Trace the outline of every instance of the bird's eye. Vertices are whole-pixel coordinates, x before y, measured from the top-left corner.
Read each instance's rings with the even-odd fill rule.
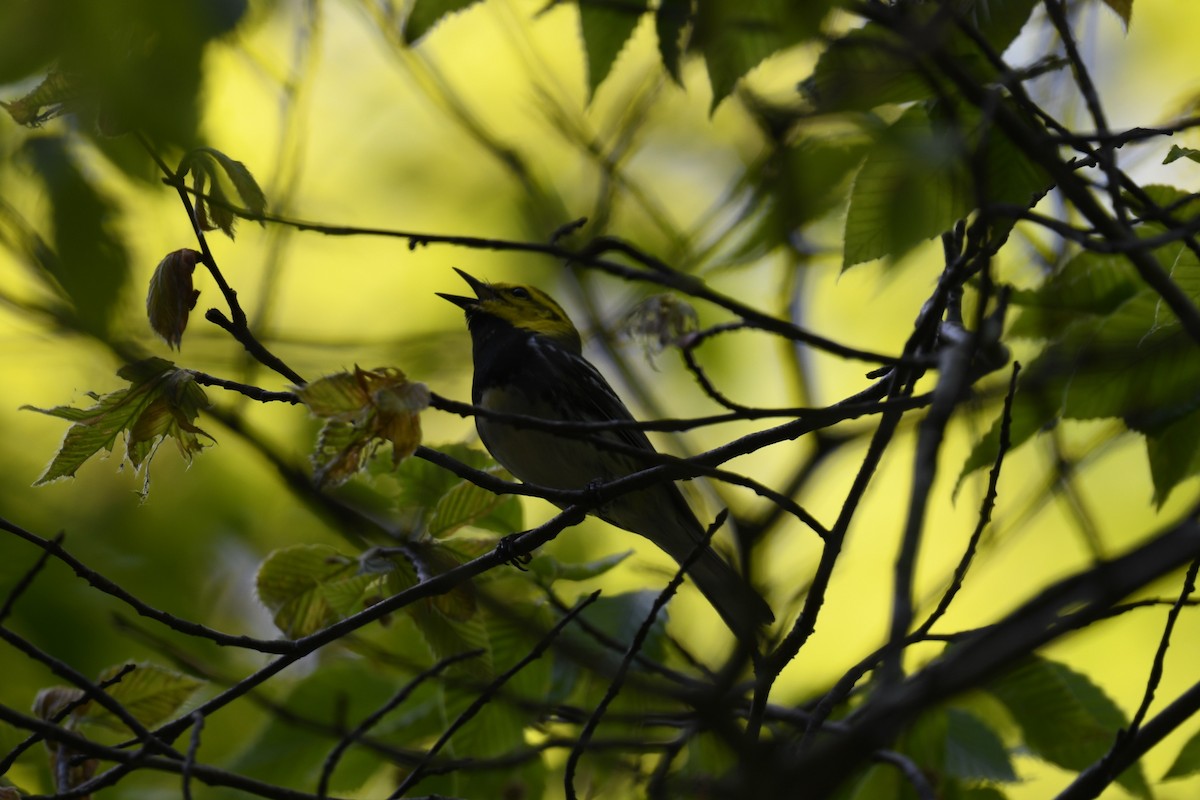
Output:
[[[527,289],[523,287],[516,287],[511,290],[511,296],[520,299],[530,299],[531,295]]]

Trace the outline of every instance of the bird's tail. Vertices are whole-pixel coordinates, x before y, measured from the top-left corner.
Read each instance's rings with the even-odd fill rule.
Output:
[[[706,548],[689,568],[687,573],[737,636],[744,641],[750,643],[754,642],[761,627],[774,621],[774,616],[769,606],[753,587],[710,547]]]

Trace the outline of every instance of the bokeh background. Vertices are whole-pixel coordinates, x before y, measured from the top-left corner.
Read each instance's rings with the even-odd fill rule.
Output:
[[[488,0],[444,21],[414,49],[405,48],[387,3],[333,1],[253,3],[239,25],[204,50],[200,129],[206,142],[248,165],[276,213],[325,223],[544,242],[562,223],[587,215],[585,234],[610,233],[702,276],[720,290],[850,346],[897,353],[943,264],[937,242],[920,247],[895,264],[870,263],[841,272],[841,204],[807,229],[803,248],[747,249],[740,182],[764,151],[764,138],[744,100],[734,95],[714,109],[703,64],[686,61],[681,88],[662,75],[650,26],[644,23],[594,96],[589,98],[576,9],[519,0]],[[289,493],[261,453],[215,421],[200,421],[218,442],[187,466],[169,444],[153,461],[149,496],[120,453],[88,462],[73,479],[33,488],[67,424],[19,407],[88,403],[87,393],[112,391],[120,364],[110,349],[37,313],[48,292],[9,249],[0,250],[0,515],[45,537],[63,530],[74,554],[155,606],[226,631],[275,636],[271,620],[254,596],[254,570],[273,548],[300,542],[345,543]],[[307,379],[354,366],[396,365],[444,396],[469,400],[469,343],[460,312],[433,294],[463,290],[453,265],[486,279],[536,283],[558,297],[584,329],[589,353],[642,416],[686,416],[716,412],[671,351],[648,360],[639,344],[615,336],[621,318],[649,289],[565,268],[551,258],[434,245],[411,248],[401,238],[338,237],[242,222],[234,240],[211,234],[212,250],[261,338]],[[1010,454],[986,547],[942,629],[955,630],[987,622],[1099,555],[1119,553],[1177,515],[1197,497],[1193,481],[1155,510],[1141,439],[1097,425],[1069,423]],[[276,389],[286,382],[250,362],[228,336],[195,314],[176,354],[149,332],[142,304],[151,271],[166,252],[196,245],[174,191],[120,170],[64,117],[33,133],[0,117],[0,198],[45,231],[48,200],[21,153],[27,137],[66,133],[82,167],[117,207],[114,227],[129,247],[132,272],[112,319],[119,340],[191,368]],[[775,688],[774,702],[795,704],[821,691],[885,637],[892,565],[906,507],[912,463],[912,427],[892,447],[854,525],[815,635]],[[1159,123],[1192,104],[1200,87],[1193,35],[1200,11],[1170,0],[1139,0],[1129,30],[1099,2],[1083,10],[1079,32],[1114,128]],[[20,603],[10,625],[89,676],[126,659],[161,658],[161,652],[113,620],[118,607],[53,562]],[[706,345],[701,354],[715,381],[732,397],[756,405],[828,404],[866,387],[865,365],[809,352],[803,385],[781,368],[777,341],[742,333]],[[929,598],[944,583],[972,528],[984,484],[978,474],[952,496],[960,465],[997,410],[984,401],[955,420],[943,457],[919,568],[919,596]],[[1050,647],[1047,654],[1083,670],[1130,713],[1140,698],[1165,611],[1132,613]],[[550,545],[564,559],[592,558],[632,547],[638,552],[600,584],[613,591],[664,581],[668,559],[629,536],[589,521]],[[817,538],[798,526],[774,533],[755,567],[784,625],[816,562]],[[208,395],[290,460],[303,464],[317,426],[297,407],[257,404],[210,389]],[[843,426],[855,438],[827,461],[797,499],[821,520],[834,519],[862,454],[870,421]],[[802,48],[772,56],[744,82],[760,98],[786,102],[812,67],[817,50]],[[1160,697],[1171,698],[1196,679],[1200,620],[1185,610],[1167,660]],[[54,677],[12,651],[0,652],[0,702],[24,709]],[[1166,139],[1121,155],[1133,175],[1195,190],[1200,167],[1187,162],[1161,167]],[[725,645],[703,600],[686,594],[673,606],[672,629],[701,652]],[[251,710],[213,720],[206,736],[231,755],[251,746],[266,714]],[[730,465],[771,484],[810,446],[802,441],[776,446]],[[1048,797],[1070,777],[1033,759],[1017,759],[1024,783],[1009,790],[1012,797]],[[427,444],[476,440],[470,421],[429,410],[422,416]],[[0,536],[0,590],[10,587],[38,556],[31,546]],[[658,441],[684,454],[717,444],[756,427],[746,423]],[[1037,282],[1032,246],[1007,247],[1001,275],[1020,286]],[[1161,775],[1196,724],[1170,737],[1144,761],[1152,781]],[[1082,106],[1046,81],[1043,99],[1066,119],[1083,118]],[[30,789],[47,789],[45,767],[30,757],[9,776]],[[206,654],[230,673],[245,673],[261,659],[216,651]],[[1046,45],[1039,14],[1013,49],[1033,54]],[[198,272],[199,312],[222,302],[210,279]],[[1200,780],[1158,786],[1160,798],[1193,798]],[[1076,459],[1070,483],[1055,480],[1059,452]],[[35,77],[3,87],[0,96],[16,98],[37,83]],[[549,518],[550,505],[530,499],[527,522]],[[726,321],[722,310],[698,305],[702,325]],[[712,513],[715,495],[700,486],[693,498]],[[751,508],[754,498],[732,491],[724,500]],[[0,749],[8,750],[17,733],[0,726]]]

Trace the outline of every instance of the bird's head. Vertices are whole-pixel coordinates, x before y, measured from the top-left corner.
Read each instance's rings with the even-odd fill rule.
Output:
[[[436,293],[464,310],[473,335],[477,335],[492,324],[508,325],[517,330],[548,338],[578,354],[581,350],[581,339],[577,330],[561,307],[545,293],[535,287],[513,284],[484,282],[456,268],[454,269],[474,290],[476,298],[442,293]]]

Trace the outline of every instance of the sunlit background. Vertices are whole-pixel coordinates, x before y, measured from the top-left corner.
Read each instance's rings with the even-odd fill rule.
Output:
[[[202,131],[208,143],[246,164],[261,183],[274,213],[325,223],[540,242],[574,218],[679,265],[697,269],[717,289],[774,314],[787,315],[829,339],[878,352],[897,353],[943,264],[934,241],[893,264],[868,263],[841,274],[841,207],[807,230],[809,254],[739,252],[739,179],[763,149],[761,134],[736,96],[710,113],[711,95],[702,63],[687,62],[682,89],[662,74],[650,25],[644,23],[594,97],[589,99],[575,6],[489,0],[446,20],[413,50],[368,2],[253,3],[246,20],[206,52]],[[301,541],[345,545],[339,535],[293,499],[263,455],[214,420],[199,422],[218,442],[187,466],[169,443],[153,460],[148,498],[139,497],[143,477],[120,465],[122,449],[85,465],[74,479],[32,488],[65,433],[66,423],[19,408],[89,403],[86,393],[115,390],[120,363],[105,346],[63,332],[27,308],[45,300],[45,290],[0,247],[0,338],[2,353],[0,515],[45,537],[64,530],[70,551],[153,605],[225,631],[277,635],[253,591],[256,566],[273,548]],[[452,265],[485,279],[536,283],[560,300],[584,330],[589,354],[642,417],[687,416],[717,412],[670,350],[648,360],[639,345],[614,336],[620,319],[649,289],[603,276],[581,275],[550,258],[437,245],[410,248],[403,238],[328,235],[241,222],[234,241],[212,233],[213,252],[263,340],[306,379],[353,367],[397,366],[446,397],[470,400],[470,348],[460,311],[433,294],[464,290]],[[939,629],[961,630],[995,619],[1043,586],[1100,556],[1118,554],[1174,518],[1196,498],[1196,483],[1186,483],[1156,515],[1140,438],[1108,439],[1106,425],[1070,423],[1009,455],[992,530],[959,599]],[[820,692],[887,636],[892,568],[910,490],[912,428],[908,425],[887,456],[852,530],[816,632],[775,689],[774,703],[797,704]],[[287,382],[248,360],[237,343],[201,316],[222,299],[209,278],[197,271],[200,300],[177,354],[152,335],[143,316],[146,281],[164,253],[196,243],[174,190],[122,174],[81,139],[77,154],[121,209],[116,224],[131,248],[132,277],[122,296],[119,333],[147,352],[204,372],[277,390]],[[1200,87],[1193,34],[1200,19],[1189,3],[1138,0],[1129,32],[1098,2],[1085,11],[1080,33],[1114,127],[1157,124],[1193,102]],[[162,650],[113,620],[121,609],[53,562],[20,604],[12,626],[88,675],[129,658],[162,658]],[[813,382],[802,391],[778,366],[776,340],[743,333],[707,345],[699,352],[717,384],[735,400],[762,406],[826,405],[866,387],[868,365],[811,353]],[[995,404],[956,419],[942,458],[918,572],[918,596],[928,601],[943,586],[975,523],[984,478],[977,474],[952,495],[966,452],[995,416]],[[1050,647],[1049,654],[1086,672],[1129,713],[1139,702],[1166,612],[1137,611]],[[550,544],[564,559],[584,559],[635,547],[637,554],[599,584],[612,591],[665,584],[672,562],[638,538],[589,521]],[[798,524],[774,534],[754,570],[785,627],[817,561],[819,540]],[[305,462],[317,425],[295,406],[256,404],[209,388],[209,398],[244,414],[245,423],[295,464]],[[798,500],[821,521],[833,522],[866,446],[861,435],[826,462]],[[0,116],[3,200],[42,226],[46,200],[16,153],[29,132]],[[751,74],[746,85],[762,96],[784,101],[813,66],[815,50],[775,55]],[[1182,614],[1158,696],[1170,699],[1195,681],[1200,620]],[[726,646],[703,599],[693,592],[673,602],[672,630],[703,654]],[[26,709],[38,688],[58,681],[36,664],[7,650],[0,655],[0,701]],[[1161,167],[1166,139],[1121,153],[1131,173],[1195,190],[1200,167],[1187,161]],[[775,446],[729,465],[774,486],[808,445],[803,440]],[[1011,797],[1046,798],[1071,777],[1032,759],[1017,759],[1024,783],[1009,790]],[[240,753],[263,720],[217,718],[206,732],[206,746]],[[470,421],[431,410],[422,416],[426,443],[477,441]],[[697,452],[757,427],[741,423],[657,441],[677,453]],[[10,586],[37,557],[32,547],[0,536],[0,591]],[[1102,441],[1068,487],[1053,487],[1052,436],[1072,455]],[[1176,732],[1144,760],[1152,783],[1162,775],[1196,724]],[[1037,281],[1030,248],[1008,247],[1002,275],[1023,286]],[[11,776],[27,788],[47,790],[46,776],[23,762]],[[1156,788],[1159,798],[1193,798],[1200,783],[1193,779]],[[1045,101],[1068,119],[1084,120],[1083,106],[1066,97]],[[244,674],[259,660],[222,653],[224,670]],[[710,517],[716,510],[713,493],[698,486],[691,498]],[[698,304],[702,326],[728,320],[723,310]],[[546,520],[553,507],[530,499],[526,522]],[[779,295],[788,269],[802,272],[794,298]],[[1032,29],[1014,46],[1036,52],[1045,36]],[[0,726],[0,751],[12,747],[17,733]],[[756,498],[730,489],[728,500],[750,508]],[[937,654],[928,647],[912,652],[912,664]],[[31,87],[20,84],[0,91],[11,98]],[[844,426],[849,434],[871,429],[862,421]],[[53,133],[73,124],[61,118],[46,127]]]

